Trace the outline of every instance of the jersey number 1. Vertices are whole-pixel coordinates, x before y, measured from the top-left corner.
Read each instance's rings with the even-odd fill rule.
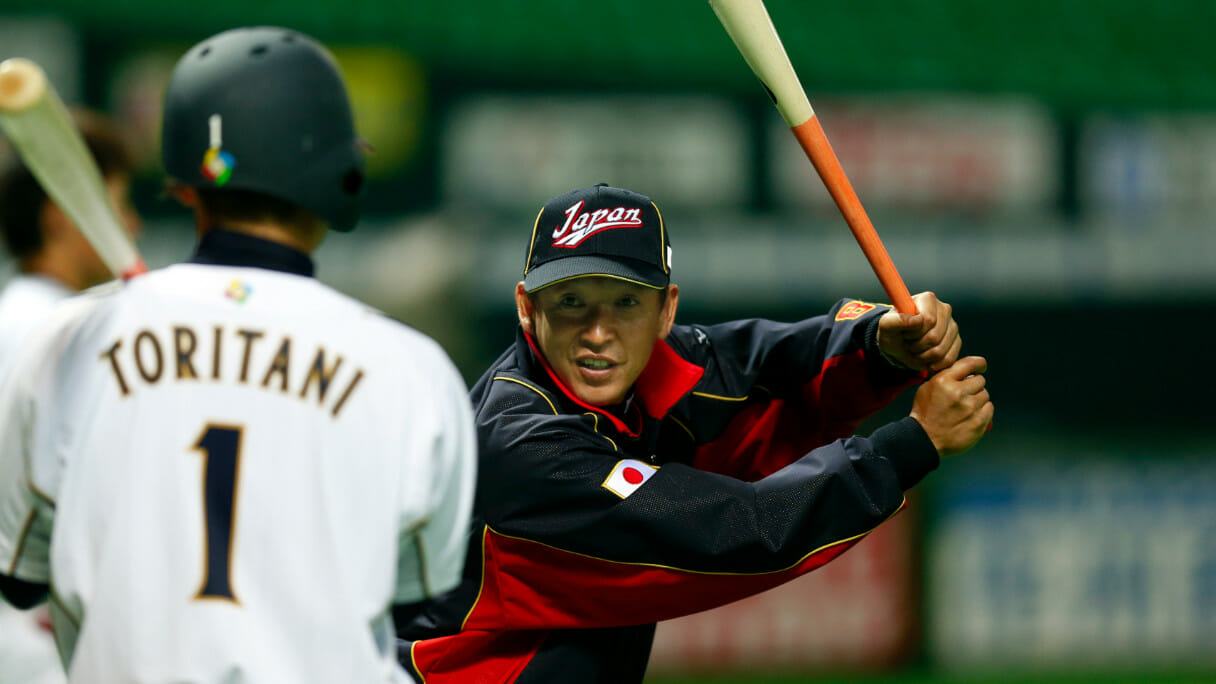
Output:
[[[195,599],[219,598],[237,602],[231,583],[231,561],[234,526],[235,498],[239,468],[242,427],[208,424],[191,449],[201,452],[203,459],[203,497],[205,520],[204,579]]]

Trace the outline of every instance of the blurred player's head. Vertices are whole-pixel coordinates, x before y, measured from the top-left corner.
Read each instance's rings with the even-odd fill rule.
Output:
[[[516,287],[515,297],[520,324],[535,341],[546,361],[565,385],[578,399],[595,406],[608,406],[622,402],[649,360],[656,342],[665,338],[673,325],[679,295],[678,287],[670,283],[670,241],[660,212],[650,197],[601,184],[560,195],[546,203],[534,224],[523,279]]]
[[[55,278],[71,289],[78,290],[108,280],[111,276],[103,262],[69,217],[51,200],[37,180],[16,154],[7,155],[0,170],[0,224],[6,248],[18,262],[21,271]],[[130,201],[130,182],[133,171],[133,161],[127,146],[112,123],[97,113],[75,110],[72,116],[101,172],[117,213],[134,237],[140,229],[140,219]]]
[[[239,229],[249,224],[273,224],[304,236],[305,247],[314,236],[318,243],[326,225],[339,231],[351,231],[358,221],[363,187],[363,144],[355,132],[351,107],[343,78],[333,56],[313,38],[285,28],[251,27],[226,31],[196,44],[177,62],[165,93],[161,156],[177,197],[195,210],[200,232],[216,225]]]

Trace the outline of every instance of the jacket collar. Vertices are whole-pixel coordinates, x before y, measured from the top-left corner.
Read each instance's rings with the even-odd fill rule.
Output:
[[[656,420],[662,419],[673,406],[694,387],[704,374],[705,369],[681,358],[667,342],[661,340],[656,343],[650,359],[634,385],[634,397],[647,415]],[[591,405],[577,398],[565,385],[549,365],[531,336],[520,327],[519,333],[524,339],[533,359],[541,366],[552,384],[573,404],[604,417],[610,421],[618,431],[632,437],[639,436],[640,430],[633,430],[616,415],[599,407]]]

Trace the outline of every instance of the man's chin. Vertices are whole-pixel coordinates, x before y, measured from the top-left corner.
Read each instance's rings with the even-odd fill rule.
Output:
[[[579,400],[589,405],[597,407],[605,407],[620,403],[623,399],[625,393],[606,387],[591,387],[583,385],[576,385],[570,389]]]

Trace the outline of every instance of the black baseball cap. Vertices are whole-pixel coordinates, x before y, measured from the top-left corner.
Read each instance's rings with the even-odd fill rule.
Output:
[[[589,276],[617,278],[660,290],[670,283],[670,243],[661,214],[653,201],[646,195],[600,183],[588,188],[578,189],[553,198],[543,206],[535,222],[524,271],[524,291],[532,292],[565,280]]]

